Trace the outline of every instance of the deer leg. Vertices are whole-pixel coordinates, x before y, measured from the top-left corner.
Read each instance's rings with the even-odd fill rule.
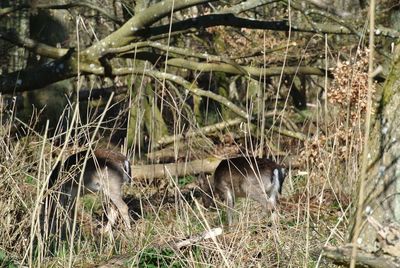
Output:
[[[131,229],[130,220],[129,214],[128,207],[121,197],[121,195],[116,195],[112,194],[111,196],[110,194],[110,199],[114,205],[115,205],[119,212],[125,224],[125,226],[129,229]]]
[[[276,226],[279,221],[279,214],[275,211],[276,205],[277,195],[273,193],[269,197],[263,192],[260,189],[252,188],[248,194],[248,197],[256,201],[262,205],[264,210],[268,215],[272,221]]]
[[[250,188],[248,192],[248,197],[256,201],[261,204],[266,212],[273,212],[276,206],[276,195],[274,194],[270,194],[272,195],[268,197],[265,193],[258,188],[254,187],[250,187]]]
[[[201,173],[198,178],[200,189],[202,190],[201,197],[203,202],[203,206],[206,208],[208,208],[211,206],[216,207],[216,205],[214,201],[213,191],[213,187],[212,185],[213,179],[211,180],[209,180],[207,176],[203,173]]]
[[[223,201],[224,201],[227,207],[226,213],[227,213],[228,226],[231,226],[233,221],[233,214],[234,202],[234,198],[232,192],[232,191],[229,187],[225,186],[224,185],[223,189],[218,188],[216,189],[218,194],[222,200]]]
[[[72,227],[74,223],[74,219],[77,201],[77,197],[78,189],[75,185],[71,185],[67,182],[62,188],[61,193],[59,193],[59,206],[56,207],[57,215],[59,224],[58,228],[61,235],[61,240],[66,240],[70,238],[72,234]]]
[[[107,198],[108,197],[112,204],[114,204],[122,218],[124,222],[126,228],[131,229],[129,213],[127,204],[123,201],[122,196],[122,190],[121,192],[122,183],[117,174],[109,170],[108,173],[108,180],[103,182],[104,187],[103,192]],[[116,217],[110,215],[109,223],[113,225],[115,223]]]
[[[277,198],[275,194],[273,194],[275,193],[271,194],[271,196],[267,199],[266,208],[268,211],[274,211],[276,208]]]
[[[233,216],[234,200],[232,192],[229,188],[228,190],[225,194],[226,194],[227,213],[228,223],[229,226],[231,226],[233,222]]]
[[[118,215],[118,211],[112,206],[109,206],[107,209],[107,216],[108,222],[104,230],[107,233],[111,233],[112,229],[112,227],[115,223]]]

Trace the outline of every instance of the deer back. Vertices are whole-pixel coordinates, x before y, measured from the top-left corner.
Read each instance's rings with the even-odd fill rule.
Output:
[[[240,197],[245,197],[251,189],[253,187],[264,187],[265,192],[276,191],[281,192],[284,178],[284,168],[273,161],[267,158],[241,157],[226,159],[221,162],[215,171],[214,178],[216,189],[220,186],[228,187],[234,191],[235,196]],[[274,177],[278,180],[274,184]]]
[[[50,177],[49,186],[51,187],[60,180],[64,192],[69,192],[78,186],[80,177],[81,177],[83,171],[82,189],[87,188],[88,191],[96,192],[102,189],[104,185],[110,183],[122,186],[122,184],[131,181],[131,169],[129,160],[122,154],[108,150],[99,149],[94,151],[94,154],[89,153],[85,167],[84,165],[84,161],[87,154],[86,150],[69,156],[62,165],[59,162]]]

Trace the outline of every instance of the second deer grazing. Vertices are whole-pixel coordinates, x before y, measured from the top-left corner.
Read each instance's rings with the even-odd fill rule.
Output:
[[[71,221],[74,217],[75,210],[78,193],[80,188],[80,196],[89,193],[102,192],[111,204],[115,206],[127,228],[131,227],[127,204],[123,201],[121,188],[123,184],[131,181],[131,169],[129,160],[122,154],[108,150],[99,149],[89,153],[85,166],[84,164],[87,151],[82,151],[68,157],[63,164],[58,163],[56,167],[52,172],[49,183],[49,189],[53,189],[56,194],[52,194],[46,198],[42,211],[42,216],[45,219],[42,228],[52,235],[58,234],[62,235],[62,241],[71,231]],[[107,213],[108,223],[106,229],[108,232],[117,219],[118,214],[111,205]]]
[[[200,186],[205,193],[203,196],[203,202],[205,207],[209,207],[213,202],[212,197],[213,193],[219,196],[219,198],[226,202],[227,208],[228,224],[232,225],[232,211],[234,207],[235,199],[239,197],[248,197],[260,203],[266,211],[270,212],[274,210],[277,204],[278,195],[281,194],[283,184],[286,174],[285,170],[282,166],[267,158],[241,157],[222,160],[215,171],[212,179],[208,182],[204,177],[200,179]]]

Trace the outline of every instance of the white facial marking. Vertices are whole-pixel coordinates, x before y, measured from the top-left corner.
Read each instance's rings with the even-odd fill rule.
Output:
[[[274,169],[273,172],[273,178],[274,176],[273,180],[275,180],[275,178],[279,178],[279,170],[278,169]]]
[[[273,172],[273,176],[272,181],[273,187],[272,191],[271,196],[274,195],[274,194],[279,192],[280,185],[279,178],[279,171],[278,169],[274,169]]]
[[[131,177],[130,170],[131,170],[130,167],[130,162],[127,160],[125,160],[124,163],[124,179],[126,182],[130,182],[131,180],[130,175]]]
[[[129,171],[129,161],[127,160],[124,161],[125,166],[125,170],[128,171]]]

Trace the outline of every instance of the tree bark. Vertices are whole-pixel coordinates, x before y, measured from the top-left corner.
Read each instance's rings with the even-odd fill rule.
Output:
[[[400,132],[397,127],[400,126],[400,81],[398,75],[400,71],[400,48],[398,46],[394,55],[394,60],[387,80],[383,88],[383,92],[371,135],[369,142],[369,155],[370,163],[367,176],[363,210],[373,216],[378,222],[383,223],[400,221]],[[370,224],[366,223],[362,228],[361,234],[358,241],[367,246],[372,246],[376,238],[376,231]],[[350,235],[354,233],[354,229],[350,229]]]

